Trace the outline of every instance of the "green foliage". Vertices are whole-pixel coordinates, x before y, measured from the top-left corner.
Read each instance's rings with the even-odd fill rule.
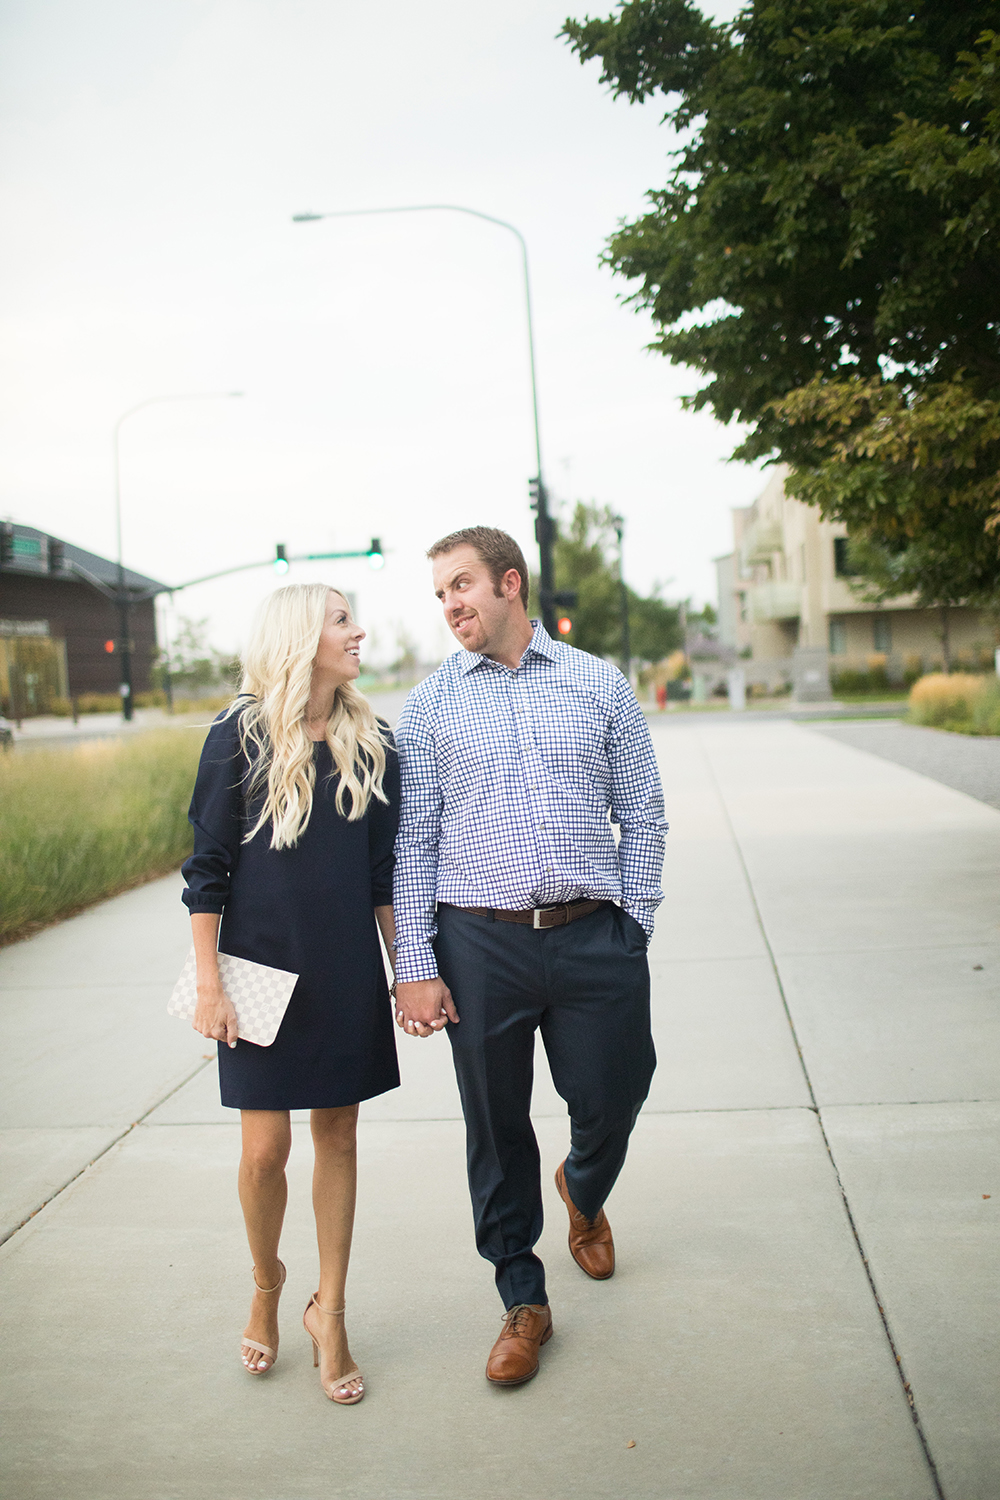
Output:
[[[570,644],[600,657],[618,659],[622,656],[622,606],[618,571],[615,517],[610,508],[578,503],[568,524],[558,523],[554,549],[555,589],[577,591],[578,604],[568,612],[574,626],[567,639]],[[677,609],[665,603],[656,593],[646,599],[627,588],[632,657],[642,660],[659,661],[682,641]]]
[[[0,758],[0,943],[7,942],[37,927],[178,866],[191,850],[191,836],[186,814],[205,731],[204,723],[199,729],[166,730],[50,751],[17,750]]]
[[[159,682],[164,683],[168,672],[174,688],[191,692],[210,687],[223,685],[235,687],[239,674],[239,662],[212,648],[207,641],[207,619],[196,621],[181,616],[171,649],[160,651],[156,674]]]
[[[882,593],[920,590],[925,603],[996,597],[1000,585],[1000,61],[996,5],[987,0],[753,0],[730,26],[713,26],[687,0],[628,0],[608,20],[567,21],[564,32],[582,59],[602,59],[602,80],[634,102],[660,91],[667,99],[666,120],[684,134],[667,185],[650,193],[651,211],[613,236],[606,259],[620,274],[639,284],[635,297],[663,329],[653,347],[705,377],[688,404],[749,425],[740,458],[778,457],[793,467],[792,490],[883,550]]]

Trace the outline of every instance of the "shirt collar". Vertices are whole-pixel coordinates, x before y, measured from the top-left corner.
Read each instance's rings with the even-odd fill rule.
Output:
[[[522,657],[520,665],[524,665],[529,656],[533,654],[554,662],[557,656],[556,646],[539,620],[532,620],[533,635]],[[490,666],[499,665],[482,654],[469,652],[460,669],[463,675],[467,675],[481,665],[486,664]]]

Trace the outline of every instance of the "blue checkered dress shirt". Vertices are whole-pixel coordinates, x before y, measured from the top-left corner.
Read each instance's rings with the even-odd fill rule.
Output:
[[[522,909],[589,898],[616,900],[651,934],[655,910],[662,899],[661,878],[666,827],[662,793],[648,726],[625,677],[607,662],[552,639],[538,622],[517,670],[461,649],[409,694],[395,733],[403,782],[394,889],[398,980],[413,981],[435,977],[436,903],[504,909]],[[611,822],[620,826],[620,842],[616,843]]]

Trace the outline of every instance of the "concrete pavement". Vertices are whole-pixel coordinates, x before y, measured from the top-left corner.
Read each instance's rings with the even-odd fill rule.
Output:
[[[188,941],[175,877],[153,883],[0,953],[5,1225],[25,1223],[0,1248],[5,1307],[3,1492],[23,1500],[329,1500],[620,1500],[994,1500],[1000,1490],[997,1276],[1000,812],[936,782],[791,722],[654,725],[671,819],[665,905],[651,951],[659,1067],[625,1172],[609,1204],[620,1260],[612,1282],[591,1284],[567,1257],[564,1212],[550,1178],[566,1147],[565,1113],[540,1057],[534,1104],[545,1175],[547,1221],[543,1241],[556,1329],[537,1380],[514,1392],[489,1388],[481,1370],[501,1314],[489,1270],[473,1249],[460,1115],[446,1040],[400,1042],[404,1087],[362,1108],[360,1205],[348,1301],[352,1345],[370,1389],[360,1407],[337,1411],[322,1396],[298,1319],[315,1282],[307,1124],[296,1123],[284,1257],[290,1269],[276,1371],[253,1381],[237,1359],[251,1280],[234,1186],[239,1130],[221,1106],[205,1043],[162,1012]]]

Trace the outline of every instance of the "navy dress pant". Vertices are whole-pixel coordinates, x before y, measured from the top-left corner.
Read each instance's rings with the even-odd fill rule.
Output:
[[[539,930],[440,904],[435,948],[440,974],[451,991],[461,1021],[447,1027],[466,1121],[468,1173],[478,1249],[495,1267],[497,1287],[506,1306],[546,1303],[544,1267],[533,1251],[543,1226],[539,1151],[530,1118],[535,1031],[540,1029],[555,1087],[567,1104],[571,1122],[570,1148],[565,1167],[566,1185],[574,1205],[589,1218],[597,1217],[624,1163],[629,1136],[649,1088],[656,1062],[650,1027],[647,939],[640,924],[609,902],[568,926]]]

